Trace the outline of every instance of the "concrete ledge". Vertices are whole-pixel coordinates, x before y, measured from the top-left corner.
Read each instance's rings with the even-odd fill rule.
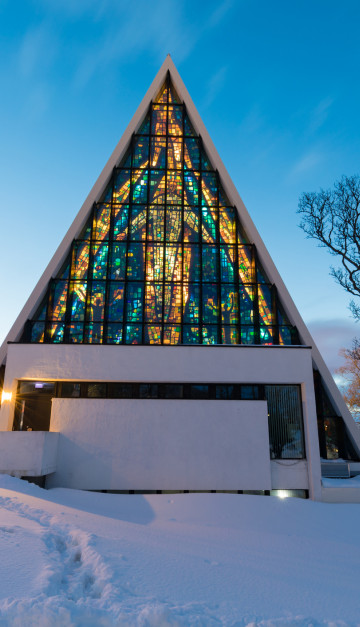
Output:
[[[292,459],[286,460],[285,458],[280,460],[271,460],[271,479],[272,489],[309,489],[308,469],[306,460],[298,459],[300,460]]]
[[[22,432],[0,432],[0,474],[8,474],[14,476],[42,476],[55,472],[57,465],[57,451],[59,434],[55,432],[30,431]]]

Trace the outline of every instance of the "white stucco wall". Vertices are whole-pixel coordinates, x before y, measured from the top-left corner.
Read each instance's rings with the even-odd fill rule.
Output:
[[[204,489],[250,489],[258,490],[271,489],[267,405],[266,401],[219,401],[100,399],[53,399],[50,430],[60,431],[56,473],[47,485],[88,489]]]
[[[10,430],[12,425],[17,384],[18,379],[98,381],[209,382],[283,384],[301,384],[303,404],[304,428],[310,496],[316,499],[321,499],[321,476],[311,355],[310,347],[207,346],[133,346],[10,344],[8,350],[4,389],[13,393],[12,401],[4,403],[0,410],[0,430]],[[184,401],[180,403],[184,414]]]
[[[56,465],[58,438],[59,434],[46,432],[36,431],[38,432],[0,432],[0,473],[10,474],[16,476],[41,476],[56,471]]]

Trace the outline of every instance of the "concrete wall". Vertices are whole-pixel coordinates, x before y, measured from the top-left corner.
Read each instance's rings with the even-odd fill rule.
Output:
[[[53,399],[50,430],[60,431],[56,474],[50,480],[49,485],[88,489],[207,489],[249,489],[258,490],[271,489],[267,405],[266,401],[201,401],[177,400]]]
[[[0,473],[10,474],[14,476],[40,476],[55,472],[56,468],[57,449],[59,433],[39,432],[0,432]]]
[[[12,401],[4,403],[0,410],[0,429],[9,430],[12,426],[17,383],[18,379],[100,381],[207,382],[289,384],[301,384],[304,421],[304,429],[310,496],[316,499],[321,499],[321,477],[311,356],[311,351],[308,347],[210,346],[133,346],[10,344],[8,350],[4,387],[5,391],[12,391]],[[185,401],[180,401],[183,415]]]

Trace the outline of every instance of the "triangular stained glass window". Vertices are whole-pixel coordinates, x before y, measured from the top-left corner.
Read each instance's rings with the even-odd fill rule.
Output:
[[[235,207],[229,202],[208,156],[168,76],[139,128],[133,135],[125,156],[115,169],[108,185],[99,202],[94,205],[90,216],[77,239],[73,241],[69,254],[56,278],[51,280],[46,296],[33,320],[27,322],[24,341],[59,343],[156,344],[287,344],[298,343],[296,331],[289,323],[278,301],[276,288],[269,283],[258,262],[255,247],[246,239]]]

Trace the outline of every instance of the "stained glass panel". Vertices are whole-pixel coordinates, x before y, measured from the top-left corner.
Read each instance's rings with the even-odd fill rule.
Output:
[[[131,174],[131,170],[125,169],[119,169],[115,175],[114,182],[113,203],[125,203],[129,200],[130,188]]]
[[[182,209],[175,207],[167,211],[166,218],[166,242],[175,241],[179,241],[181,237],[182,229]]]
[[[142,280],[144,277],[144,272],[145,246],[140,243],[132,243],[128,245],[127,260],[127,277],[130,281],[135,279]]]
[[[108,251],[109,246],[108,243],[94,243],[92,246],[92,279],[106,279],[107,275],[107,271]]]
[[[119,282],[113,283],[113,282],[109,284],[108,305],[108,320],[112,322],[118,322],[123,320],[124,300],[124,284]]]
[[[139,168],[143,168],[147,167],[149,158],[149,141],[148,137],[136,137],[134,140],[133,156],[132,161],[132,167]]]
[[[161,169],[166,167],[166,138],[152,137],[151,140],[151,155],[150,159],[151,167],[154,168]]]
[[[155,322],[162,322],[163,316],[163,283],[146,283],[145,300],[145,317],[146,321],[154,323]]]
[[[166,135],[167,129],[167,105],[154,105],[152,108],[152,112],[151,135]]]
[[[131,210],[130,235],[130,240],[140,241],[146,239],[146,228],[147,210],[146,205],[140,205],[138,206],[134,205]]]
[[[149,206],[148,223],[148,232],[147,236],[149,240],[159,240],[159,241],[164,239],[164,223],[165,215],[164,208],[160,206]]]
[[[178,136],[183,135],[182,126],[182,122],[183,110],[181,106],[168,106],[168,133],[171,137],[173,135]]]
[[[125,280],[126,260],[126,243],[117,243],[111,245],[111,252],[109,270],[109,277],[112,281],[114,279],[121,280]]]
[[[113,237],[112,239],[121,241],[126,239],[128,234],[129,205],[128,204],[124,205],[113,205]]]
[[[94,204],[92,210],[55,278],[51,280],[45,297],[34,317],[24,329],[24,341],[41,342],[73,342],[123,344],[209,344],[220,343],[289,344],[298,342],[297,335],[279,304],[275,288],[271,287],[258,259],[255,247],[249,242],[241,224],[237,211],[224,191],[217,172],[211,163],[168,76],[166,81],[137,132],[133,134],[126,154],[114,169],[99,202]]]
[[[150,191],[149,200],[150,204],[165,204],[165,194],[166,176],[164,171],[158,170],[152,170],[150,177]]]

